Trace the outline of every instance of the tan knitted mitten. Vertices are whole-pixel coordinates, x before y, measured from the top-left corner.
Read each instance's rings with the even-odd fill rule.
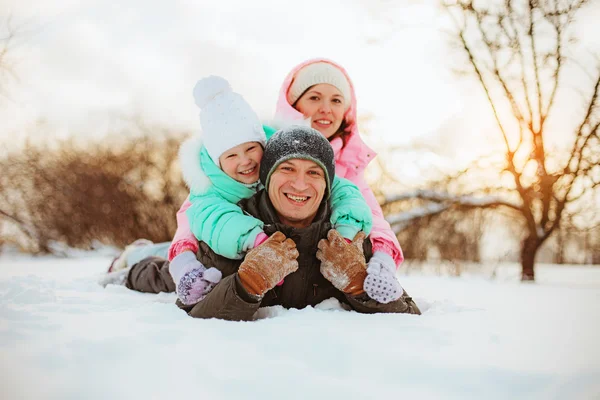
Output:
[[[271,289],[286,276],[294,272],[298,269],[298,264],[297,259],[299,254],[293,239],[286,239],[285,235],[278,231],[260,245],[249,251],[239,268],[238,273],[241,282],[248,293],[255,295],[261,296]]]
[[[318,245],[317,258],[321,261],[321,265],[320,269],[323,276],[331,282],[339,291],[356,296],[364,293],[363,284],[367,274],[366,269],[366,263],[363,248],[363,243],[366,236],[362,231],[357,234],[351,243],[347,243],[346,241],[336,230],[332,229],[328,233],[327,239],[322,239]]]

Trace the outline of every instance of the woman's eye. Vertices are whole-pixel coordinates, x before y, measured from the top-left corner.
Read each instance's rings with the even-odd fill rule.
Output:
[[[317,96],[312,96],[308,98],[313,101],[318,101],[319,99],[319,97]]]
[[[333,102],[340,104],[342,103],[342,100],[338,98],[334,99],[333,98]]]

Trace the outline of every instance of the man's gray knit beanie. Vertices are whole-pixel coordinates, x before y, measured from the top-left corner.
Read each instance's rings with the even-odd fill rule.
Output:
[[[335,163],[333,150],[328,140],[318,131],[308,126],[292,125],[276,132],[267,142],[264,151],[260,166],[260,179],[264,186],[268,189],[270,178],[272,174],[281,163],[291,159],[301,159],[313,161],[322,168],[325,174],[327,186],[327,199],[330,195],[335,173]]]

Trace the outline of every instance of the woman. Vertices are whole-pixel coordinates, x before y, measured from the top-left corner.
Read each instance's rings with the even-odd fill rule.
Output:
[[[359,187],[373,213],[373,226],[370,237],[373,247],[373,257],[369,260],[368,268],[369,274],[395,273],[395,268],[404,260],[399,243],[388,222],[384,219],[382,211],[373,193],[365,181],[364,172],[367,165],[377,154],[362,141],[358,132],[356,98],[353,85],[346,71],[339,65],[327,59],[313,59],[304,62],[292,69],[282,84],[276,108],[275,121],[288,121],[310,119],[311,125],[328,139],[334,149],[337,175],[351,181]],[[190,204],[187,199],[177,214],[178,228],[168,251],[168,259],[171,260],[184,251],[198,252],[198,241],[191,232],[186,214]],[[150,255],[158,255],[154,246],[130,246],[113,263],[111,270],[123,269]]]
[[[398,241],[389,224],[384,218],[381,208],[364,178],[364,169],[377,154],[363,142],[358,132],[356,98],[354,88],[348,74],[340,65],[325,59],[313,59],[304,62],[294,68],[285,79],[281,88],[276,108],[275,120],[288,120],[310,118],[312,126],[328,138],[334,150],[336,163],[336,175],[350,180],[360,188],[373,213],[373,227],[370,236],[373,246],[374,255],[369,264],[373,268],[375,263],[394,270],[403,260],[403,255]]]

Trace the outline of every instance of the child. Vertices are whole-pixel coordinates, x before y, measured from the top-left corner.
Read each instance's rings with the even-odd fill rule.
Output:
[[[244,214],[236,204],[242,199],[250,197],[263,187],[258,179],[263,147],[267,139],[274,133],[273,129],[261,125],[255,113],[239,94],[233,92],[227,81],[220,77],[213,76],[200,80],[194,89],[195,102],[201,109],[202,142],[195,138],[183,143],[180,153],[183,176],[190,189],[190,206],[187,213],[191,229],[199,241],[203,241],[215,252],[228,258],[237,259],[242,258],[244,253],[265,241],[268,237],[263,231],[263,222]],[[359,230],[369,234],[372,223],[372,213],[357,187],[349,181],[336,177],[332,187],[328,188],[331,195],[332,216],[331,221],[334,228],[345,238],[351,241]],[[220,279],[220,272],[213,268],[207,269],[197,260],[194,252],[190,250],[181,252],[171,260],[170,272],[175,282],[179,299],[185,304],[193,304],[201,300]]]

